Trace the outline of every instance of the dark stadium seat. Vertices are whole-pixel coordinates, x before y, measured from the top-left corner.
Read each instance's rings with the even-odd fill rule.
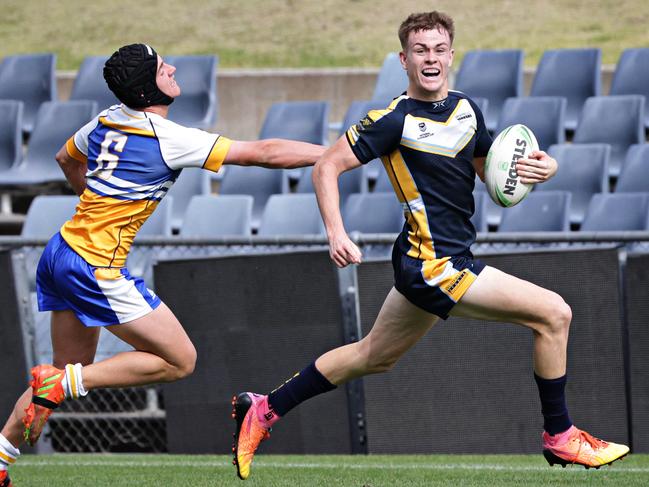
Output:
[[[597,48],[589,48],[587,49],[558,49],[545,51],[537,67],[531,88],[530,96],[558,96],[567,98],[565,125],[566,130],[572,131],[576,129],[584,103],[587,98],[601,95],[601,50]]]
[[[174,184],[169,190],[168,195],[173,197],[173,204],[171,210],[171,224],[173,230],[179,230],[182,225],[186,210],[192,197],[199,195],[208,195],[211,191],[210,184],[210,175],[206,170],[195,168],[187,168],[183,170]]]
[[[48,195],[46,196],[38,196],[33,199],[28,210],[21,232],[21,237],[48,239],[57,232],[64,223],[72,217],[79,202],[79,197],[75,195],[71,196],[65,195]]]
[[[536,137],[540,150],[545,150],[553,144],[563,144],[565,140],[564,120],[566,107],[566,99],[561,97],[522,97],[520,98],[508,98],[504,103],[495,133],[497,134],[505,128],[514,124],[523,124],[530,128]]]
[[[488,99],[488,112],[486,116],[486,125],[489,131],[495,130],[504,101],[510,97],[518,97],[523,95],[523,51],[519,49],[509,49],[507,50],[475,50],[467,52],[463,59],[456,76],[453,89],[461,91],[473,98],[480,97]]]
[[[5,57],[0,65],[0,99],[13,99],[22,101],[24,105],[22,130],[28,134],[32,131],[36,122],[35,118],[42,103],[57,100],[57,94],[55,77],[56,55],[49,53],[43,54],[24,54]]]
[[[217,84],[217,75],[218,57],[213,55],[189,55],[185,56],[168,56],[164,58],[165,62],[176,67],[175,78],[183,94],[174,101],[169,110],[169,118],[173,121],[185,126],[206,129],[212,128],[216,122],[218,109]]]
[[[320,214],[315,194],[281,194],[273,195],[269,198],[261,218],[258,235],[268,236],[285,235],[313,235],[324,234],[324,226]]]
[[[180,231],[180,235],[184,237],[211,237],[234,236],[251,236],[251,219],[253,203],[253,198],[248,195],[232,195],[226,196],[202,195],[192,197],[186,211]]]
[[[96,102],[98,111],[101,111],[115,104],[121,103],[110,90],[105,81],[103,75],[103,67],[109,56],[87,56],[84,59],[76,75],[70,96],[70,100],[92,100]]]
[[[488,194],[485,184],[481,181],[476,174],[474,193],[485,193],[487,196],[484,201],[484,210],[487,223],[489,227],[496,227],[499,225],[502,218],[503,208],[495,203]]]
[[[623,51],[617,63],[611,84],[610,95],[627,95],[629,94],[642,95],[649,100],[649,48],[630,48]],[[649,130],[649,111],[646,111],[644,121],[645,128]]]
[[[246,194],[254,197],[254,203],[252,211],[252,222],[253,228],[257,228],[264,208],[269,197],[273,194],[278,194],[286,192],[286,178],[282,170],[264,168],[251,166],[247,167],[232,165],[228,167],[220,185],[219,194],[226,195]]]
[[[398,200],[394,194],[386,193],[362,193],[350,195],[343,208],[342,217],[347,232],[374,233],[396,233],[401,231],[404,223],[403,210]]]
[[[569,216],[571,194],[566,191],[532,191],[525,199],[515,206],[506,209],[503,213],[502,220],[498,228],[498,232],[523,232],[570,231]]]
[[[400,61],[399,54],[395,52],[391,52],[386,55],[376,81],[373,93],[372,100],[379,100],[392,99],[403,93],[408,88],[408,78],[406,72],[403,68]]]
[[[363,100],[356,100],[351,103],[347,109],[342,123],[338,135],[341,136],[345,133],[350,126],[355,124],[365,117],[369,111],[386,109],[392,101],[392,98],[384,98],[386,99]]]
[[[488,193],[484,192],[473,192],[475,209],[473,216],[472,215],[471,220],[477,232],[488,232],[488,225],[486,211],[486,200],[490,199]]]
[[[624,192],[649,192],[649,144],[635,144],[629,147],[616,186],[615,191],[619,193]]]
[[[364,178],[364,174],[363,167],[359,167],[345,172],[341,174],[338,180],[338,184],[340,197],[340,204],[342,207],[350,194],[365,192],[367,191],[366,182]],[[313,167],[305,167],[302,172],[295,188],[295,193],[312,193],[315,191],[312,180]]]
[[[155,210],[138,231],[137,236],[163,236],[168,237],[172,236],[173,196],[167,194],[159,203]]]
[[[93,118],[97,111],[95,102],[84,100],[64,102],[46,102],[42,104],[38,112],[25,157],[20,164],[0,174],[0,187],[24,187],[30,185],[52,182],[64,182],[65,178],[55,159],[55,155],[68,139],[80,128]]]
[[[22,158],[22,125],[23,103],[17,100],[0,100],[0,171],[4,171],[19,163]]]
[[[472,97],[471,99],[474,101],[482,113],[485,119],[485,121],[488,116],[489,101],[487,98],[479,97]]]
[[[603,194],[597,194],[592,197],[582,224],[580,228],[581,231],[621,231],[642,230],[646,228],[647,223],[649,200],[649,193],[607,193]]]
[[[393,193],[394,189],[387,173],[384,169],[380,168],[378,177],[374,186],[373,192],[378,193],[386,192],[389,193]]]
[[[637,95],[621,95],[617,96],[610,96],[592,97],[586,100],[580,121],[573,138],[573,143],[605,143],[611,145],[611,154],[609,168],[609,176],[615,177],[619,175],[623,160],[629,147],[634,144],[643,143],[645,139],[645,132],[643,122],[645,103],[644,97]]]
[[[549,147],[547,152],[558,161],[559,169],[555,176],[545,183],[536,185],[535,192],[552,191],[558,190],[572,192],[570,216],[571,223],[579,224],[583,219],[587,207],[593,194],[602,193],[608,193],[609,189],[608,167],[610,155],[610,146],[606,144],[562,144]]]
[[[328,101],[291,101],[275,103],[270,107],[267,113],[259,135],[259,139],[281,138],[306,142],[317,144],[326,145],[328,141],[328,120],[330,105]]]

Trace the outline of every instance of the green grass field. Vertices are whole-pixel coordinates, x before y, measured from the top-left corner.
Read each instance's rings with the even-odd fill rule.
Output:
[[[354,486],[361,487],[406,486],[601,486],[646,487],[649,483],[649,455],[632,455],[610,467],[586,470],[582,467],[550,468],[541,455],[431,455],[387,456],[383,455],[361,456],[288,456],[260,455],[255,461],[251,477],[244,483],[238,479],[228,457],[219,456],[141,455],[66,455],[24,456],[12,470],[12,478],[17,487],[38,486],[112,486],[225,486],[229,485],[311,487]]]

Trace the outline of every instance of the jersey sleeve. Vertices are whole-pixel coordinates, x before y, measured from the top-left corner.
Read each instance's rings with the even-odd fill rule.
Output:
[[[193,128],[189,128],[170,122],[154,127],[157,136],[160,143],[160,148],[164,161],[170,168],[175,170],[190,167],[203,168],[215,172],[220,169],[233,141],[220,135]]]
[[[476,115],[477,124],[476,135],[476,142],[474,152],[474,157],[478,158],[487,156],[489,150],[492,144],[493,140],[488,131],[485,124],[484,117],[481,111],[473,101],[473,100],[468,99]]]
[[[97,127],[99,118],[103,114],[99,114],[89,122],[78,130],[66,143],[66,148],[69,155],[80,162],[86,162],[88,153],[88,139],[91,132]]]
[[[401,141],[404,121],[404,118],[402,114],[391,109],[383,110],[372,110],[362,119],[357,123],[349,128],[346,133],[347,140],[353,152],[359,161],[364,164],[376,158],[390,153],[396,149]]]

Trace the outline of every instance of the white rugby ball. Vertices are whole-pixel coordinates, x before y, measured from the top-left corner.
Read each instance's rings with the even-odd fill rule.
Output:
[[[539,149],[536,138],[531,130],[523,124],[517,124],[508,127],[498,134],[491,146],[485,162],[485,182],[489,195],[495,203],[503,207],[511,207],[523,200],[534,185],[521,183],[516,170],[516,164],[518,159],[526,157],[531,152]]]

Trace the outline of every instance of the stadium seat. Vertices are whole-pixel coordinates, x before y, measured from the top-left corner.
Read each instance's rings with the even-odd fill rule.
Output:
[[[342,207],[350,194],[357,193],[366,192],[367,189],[362,166],[343,173],[339,176],[338,183],[340,198],[340,204]],[[313,167],[305,167],[302,172],[295,188],[295,193],[314,193],[315,191],[312,180]]]
[[[42,103],[57,100],[57,94],[55,77],[56,55],[49,53],[43,54],[29,54],[6,56],[0,65],[0,99],[10,99],[19,100],[24,103],[23,114],[23,123],[22,130],[27,133],[31,133],[34,128],[36,116]]]
[[[395,52],[391,52],[386,55],[376,81],[372,98],[372,100],[382,100],[395,98],[403,93],[408,88],[408,78],[406,72],[400,62],[399,54]]]
[[[315,194],[279,194],[270,196],[262,215],[258,235],[268,236],[285,235],[313,235],[324,234],[324,226],[320,214]]]
[[[328,120],[330,105],[327,101],[292,101],[275,103],[270,107],[267,113],[259,135],[259,139],[280,138],[307,142],[315,144],[326,145],[328,141]]]
[[[15,100],[0,100],[0,171],[5,171],[18,164],[22,158],[22,124],[23,102]]]
[[[569,191],[572,195],[570,215],[571,223],[580,224],[593,194],[602,193],[608,193],[609,189],[608,167],[610,155],[610,146],[606,144],[564,144],[548,147],[548,153],[558,161],[559,169],[555,176],[545,183],[535,185],[535,192],[552,191]]]
[[[251,219],[253,203],[253,198],[248,195],[232,195],[228,196],[202,195],[192,197],[186,211],[180,231],[180,235],[184,237],[212,237],[235,236],[251,236]]]
[[[649,197],[649,193],[606,193],[604,194],[597,194],[592,197],[582,224],[580,228],[581,231],[621,231],[644,230],[647,224]]]
[[[96,114],[96,103],[91,101],[83,100],[64,102],[46,102],[42,104],[38,112],[25,157],[21,163],[4,172],[0,173],[0,187],[22,187],[51,182],[64,182],[65,178],[55,159],[55,155],[70,137]]]
[[[635,144],[629,147],[615,189],[616,193],[629,192],[649,192],[649,144]]]
[[[273,194],[286,193],[286,178],[282,170],[264,168],[252,166],[246,167],[230,165],[222,180],[218,194],[227,195],[247,194],[254,197],[254,203],[252,211],[252,224],[254,229],[258,228],[261,216],[269,197]]]
[[[574,131],[577,127],[584,103],[588,97],[601,95],[601,82],[600,78],[601,60],[601,50],[597,47],[587,49],[558,49],[545,51],[537,67],[530,91],[530,96],[554,96],[565,97],[567,100],[565,120],[565,130]]]
[[[121,103],[110,90],[105,81],[103,75],[103,68],[108,58],[107,56],[87,56],[84,59],[76,75],[70,96],[70,100],[91,100],[96,102],[98,111],[101,111],[115,104]]]
[[[168,56],[164,58],[167,63],[176,67],[175,78],[182,91],[182,95],[176,99],[169,109],[169,119],[184,126],[206,129],[213,127],[216,122],[218,109],[217,84],[217,75],[218,57],[213,55],[195,56]]]
[[[55,195],[50,195],[46,196],[36,196],[32,201],[29,207],[21,232],[21,236],[27,238],[48,239],[57,232],[58,232],[62,225],[74,215],[76,207],[79,202],[79,196]]]
[[[565,140],[564,120],[566,107],[566,99],[561,97],[526,97],[524,98],[508,98],[504,103],[495,133],[499,133],[505,128],[514,124],[523,124],[530,128],[536,137],[540,150],[545,150],[553,144],[563,144]]]
[[[475,182],[474,195],[477,193],[485,193],[486,197],[483,203],[484,208],[483,209],[488,227],[497,227],[500,223],[502,218],[503,208],[494,202],[489,195],[486,187],[476,174]]]
[[[488,225],[486,211],[486,200],[490,199],[488,194],[485,192],[473,192],[474,200],[474,213],[471,220],[477,232],[488,232]]]
[[[518,49],[510,50],[475,50],[467,52],[463,59],[456,76],[454,89],[461,91],[473,98],[480,97],[488,99],[489,105],[485,120],[487,128],[490,132],[495,130],[504,102],[508,97],[518,97],[523,95],[523,51]]]
[[[533,191],[523,200],[515,206],[506,209],[503,213],[502,220],[498,228],[498,232],[533,232],[556,231],[570,231],[569,216],[571,194],[566,191]]]
[[[645,100],[649,99],[649,48],[630,48],[623,51],[618,61],[613,77],[609,95],[627,95],[632,94],[645,96]],[[644,121],[645,128],[649,130],[649,111],[646,111]]]
[[[350,195],[343,208],[342,217],[347,232],[357,232],[373,234],[376,233],[396,233],[401,231],[404,223],[404,219],[402,207],[394,194],[384,193],[362,193]]]
[[[386,171],[380,168],[379,172],[378,177],[374,186],[373,193],[393,193],[394,189],[388,175]]]
[[[478,107],[482,113],[485,120],[487,119],[488,113],[489,100],[487,98],[479,97],[473,97],[471,98]]]
[[[625,156],[629,146],[645,142],[645,132],[643,122],[645,103],[644,97],[637,95],[620,95],[618,96],[610,96],[592,97],[586,100],[579,125],[578,125],[573,138],[573,143],[605,143],[611,145],[611,152],[609,168],[609,176],[618,177]]]
[[[171,208],[171,227],[175,231],[181,228],[186,211],[191,199],[193,196],[210,194],[211,190],[210,185],[210,174],[206,170],[195,168],[185,168],[181,173],[172,187],[168,190],[168,196],[173,197],[173,204]]]
[[[172,236],[173,200],[173,196],[167,195],[159,203],[157,207],[151,215],[145,222],[139,230],[136,236],[161,236],[168,237]]]
[[[392,101],[392,98],[387,98],[385,99],[363,100],[358,100],[352,101],[347,110],[340,128],[338,136],[342,136],[349,128],[349,127],[355,124],[365,117],[370,110],[379,110],[387,108]]]

